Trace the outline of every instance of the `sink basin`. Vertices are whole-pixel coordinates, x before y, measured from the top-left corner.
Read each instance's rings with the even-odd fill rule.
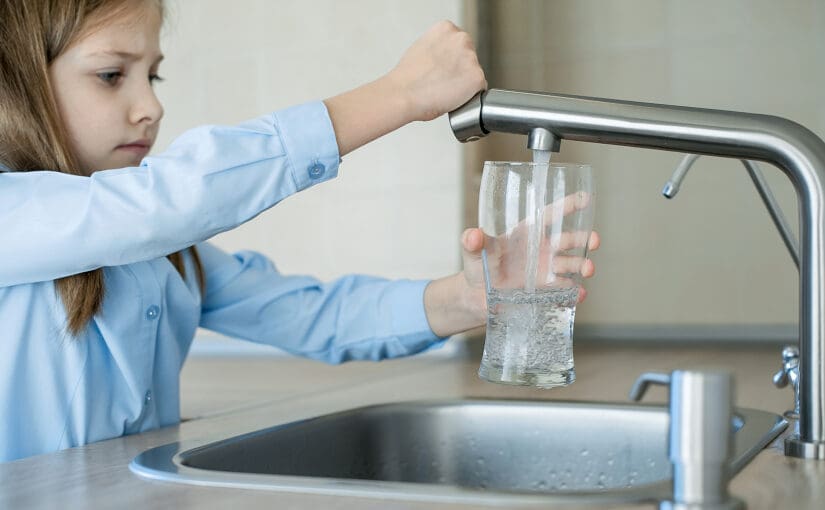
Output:
[[[499,504],[545,504],[549,502],[638,501],[664,498],[669,494],[671,472],[666,450],[668,415],[665,407],[598,403],[485,400],[456,400],[452,401],[422,401],[374,405],[284,424],[196,447],[173,443],[146,451],[135,458],[130,467],[136,474],[153,479],[205,485],[390,498]],[[735,474],[787,426],[787,421],[771,413],[738,408],[734,420],[735,450],[732,468]]]

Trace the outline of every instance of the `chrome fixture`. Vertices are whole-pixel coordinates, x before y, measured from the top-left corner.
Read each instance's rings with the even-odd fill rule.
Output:
[[[553,133],[546,129],[538,127],[531,130],[528,135],[528,148],[532,150],[536,150],[558,152],[560,148],[560,139],[556,137]]]
[[[798,270],[799,267],[799,253],[797,241],[779,205],[775,199],[766,180],[756,162],[743,159],[741,161],[747,170],[787,249]],[[683,181],[692,165],[700,156],[696,154],[686,154],[674,172],[670,180],[665,185],[662,192],[666,198],[671,199],[677,194]]]
[[[800,417],[795,433],[785,441],[785,455],[825,460],[825,143],[808,129],[787,119],[764,115],[564,95],[492,89],[479,94],[450,115],[451,128],[459,141],[479,139],[492,131],[529,135],[535,128],[543,128],[560,139],[650,148],[762,161],[773,163],[784,171],[793,184],[797,193],[800,213],[800,309],[799,405]]]
[[[794,394],[794,409],[785,412],[784,417],[791,419],[798,419],[799,415],[799,352],[798,348],[791,346],[786,346],[782,352],[783,363],[782,367],[773,377],[773,382],[776,387],[783,388],[790,383]]]
[[[794,263],[799,271],[799,245],[790,227],[765,178],[756,162],[745,159],[740,160],[747,170],[755,187],[767,209]],[[782,348],[782,368],[773,377],[773,384],[778,388],[784,388],[790,381],[794,399],[794,408],[784,412],[785,419],[799,420],[799,348],[789,345]],[[676,168],[662,190],[662,194],[667,198],[672,198],[676,196],[688,172],[699,157],[699,154],[685,154],[685,156]]]
[[[799,260],[798,243],[779,205],[776,201],[761,171],[756,162],[742,159],[741,161],[747,170],[787,249],[798,270],[799,266]],[[797,347],[787,346],[782,350],[783,368],[773,376],[774,385],[779,388],[786,387],[790,381],[793,390],[794,398],[794,408],[785,412],[784,417],[796,420],[799,416],[799,351]],[[686,154],[677,167],[670,179],[665,185],[662,192],[666,198],[671,199],[677,194],[683,181],[693,164],[700,156],[696,154]]]
[[[635,401],[641,400],[649,385],[656,384],[667,386],[670,390],[669,415],[668,454],[673,470],[671,499],[662,501],[660,509],[723,510],[744,509],[744,502],[728,495],[728,483],[731,477],[730,464],[733,454],[733,381],[729,372],[706,372],[677,370],[669,374],[657,373],[644,373],[637,380],[630,393],[630,398]]]

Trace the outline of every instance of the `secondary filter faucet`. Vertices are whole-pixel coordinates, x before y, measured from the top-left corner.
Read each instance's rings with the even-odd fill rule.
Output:
[[[667,386],[670,391],[669,413],[668,456],[673,468],[672,499],[660,503],[660,510],[741,510],[745,508],[743,501],[729,495],[728,486],[733,448],[733,378],[728,372],[690,371],[677,370],[670,373],[644,373],[637,380],[630,392],[630,399],[640,401],[649,385],[656,384]]]
[[[791,181],[797,193],[800,213],[800,295],[799,420],[794,434],[785,441],[785,455],[825,460],[825,143],[808,129],[787,119],[764,115],[554,94],[492,89],[479,94],[450,115],[450,125],[457,139],[463,142],[480,138],[494,131],[527,135],[537,128],[547,130],[557,139],[640,147],[770,162],[781,168]]]

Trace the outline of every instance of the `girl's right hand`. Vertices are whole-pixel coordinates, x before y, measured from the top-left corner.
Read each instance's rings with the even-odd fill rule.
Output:
[[[324,100],[336,135],[340,157],[410,122],[432,120],[459,107],[487,85],[470,36],[446,20],[435,25],[406,51],[397,65],[388,73],[379,79],[352,90]]]
[[[473,42],[469,34],[463,31],[449,21],[443,21],[436,24],[408,48],[397,65],[387,76],[394,81],[399,90],[406,95],[406,100],[409,106],[410,121],[418,120],[423,121],[434,119],[461,106],[478,92],[487,88],[487,82],[477,57]]]

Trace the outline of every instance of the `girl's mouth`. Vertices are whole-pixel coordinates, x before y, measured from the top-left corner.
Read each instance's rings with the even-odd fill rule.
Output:
[[[120,145],[115,148],[119,151],[124,151],[134,155],[142,157],[146,155],[149,151],[151,147],[151,142],[144,140],[140,140]]]

